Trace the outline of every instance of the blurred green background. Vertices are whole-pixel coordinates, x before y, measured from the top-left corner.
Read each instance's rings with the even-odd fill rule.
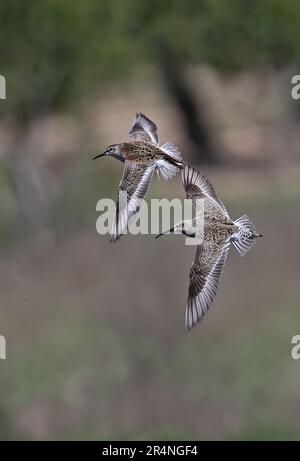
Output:
[[[300,362],[291,359],[291,337],[300,333],[299,254],[300,207],[300,102],[291,100],[291,76],[300,73],[300,1],[261,0],[119,1],[50,0],[21,2],[2,0],[0,6],[0,73],[6,77],[7,100],[0,101],[0,334],[7,338],[7,360],[0,360],[0,439],[81,439],[300,439]],[[246,212],[265,236],[244,259],[231,250],[218,295],[204,322],[187,335],[184,331],[184,313],[189,270],[194,251],[178,235],[156,241],[153,236],[125,236],[115,245],[96,233],[96,202],[103,197],[115,197],[123,165],[108,158],[94,163],[90,158],[109,144],[125,140],[136,111],[142,111],[157,123],[161,140],[172,140],[184,152],[184,157],[209,176],[234,219]],[[179,176],[168,183],[155,179],[148,197],[184,197]]]

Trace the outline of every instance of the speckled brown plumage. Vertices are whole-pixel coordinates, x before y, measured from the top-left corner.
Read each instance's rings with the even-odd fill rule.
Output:
[[[157,132],[157,127],[151,120],[141,113],[138,113],[129,134],[129,142],[120,143],[108,146],[104,153],[96,156],[96,158],[106,155],[112,156],[125,164],[122,178],[119,186],[115,220],[113,225],[111,241],[115,242],[120,238],[121,234],[127,231],[129,220],[139,211],[142,199],[145,197],[155,170],[166,180],[176,175],[182,168],[182,162],[181,155],[178,149],[172,143],[159,144]]]
[[[225,207],[217,195],[211,183],[186,163],[182,173],[182,178],[187,198],[191,199],[196,210],[196,217],[174,226],[183,233],[192,237],[202,237],[202,241],[197,246],[196,253],[190,271],[189,280],[188,297],[186,309],[186,329],[190,330],[196,323],[200,322],[212,303],[217,292],[220,277],[225,264],[231,241],[242,256],[250,249],[256,238],[260,236],[248,217],[244,216],[235,221],[231,219]]]
[[[187,198],[190,198],[197,208],[197,200],[201,199],[203,206],[203,216],[197,218],[193,220],[196,231],[198,231],[202,225],[203,231],[203,241],[198,245],[193,263],[190,271],[188,297],[186,311],[186,330],[191,329],[195,324],[201,320],[211,305],[217,292],[220,277],[225,264],[231,241],[242,256],[250,249],[256,238],[262,235],[257,234],[254,226],[247,216],[243,216],[237,220],[233,221],[230,217],[225,207],[217,195],[211,183],[191,167],[187,164],[183,170],[182,176]]]

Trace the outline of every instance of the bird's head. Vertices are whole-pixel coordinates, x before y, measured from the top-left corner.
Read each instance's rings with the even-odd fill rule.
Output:
[[[103,153],[98,154],[92,159],[96,159],[105,156],[111,156],[120,159],[123,157],[122,154],[122,148],[123,144],[114,144],[109,146],[108,146]]]

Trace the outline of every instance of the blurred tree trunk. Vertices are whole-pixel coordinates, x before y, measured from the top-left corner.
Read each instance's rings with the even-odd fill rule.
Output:
[[[53,65],[52,74],[47,69],[42,69],[36,80],[34,88],[29,93],[29,97],[19,101],[13,113],[7,116],[11,123],[14,134],[15,141],[11,148],[7,161],[12,186],[18,205],[18,209],[20,224],[22,231],[34,241],[43,245],[52,244],[54,233],[50,225],[50,203],[43,179],[38,165],[36,163],[32,150],[38,147],[30,145],[29,137],[31,125],[39,118],[50,112],[54,102],[59,95],[67,76],[70,71],[70,66],[66,65],[58,65]],[[54,62],[56,62],[56,54],[54,54]]]
[[[30,150],[31,148],[28,137],[29,127],[27,124],[18,124],[14,126],[15,136],[15,141],[11,148],[9,155],[7,157],[10,181],[18,204],[19,222],[22,233],[35,239],[45,233],[45,231],[49,232],[48,228],[49,224],[48,216],[49,212],[49,205],[45,189],[39,169]]]
[[[191,88],[186,81],[184,74],[184,69],[181,61],[175,55],[171,49],[165,43],[159,43],[158,49],[159,63],[161,74],[166,85],[167,90],[174,100],[181,114],[184,125],[192,147],[192,153],[195,163],[211,164],[216,164],[218,160],[212,145],[205,112],[205,105],[201,102],[197,104],[195,96]],[[197,101],[199,101],[199,96],[197,93]]]

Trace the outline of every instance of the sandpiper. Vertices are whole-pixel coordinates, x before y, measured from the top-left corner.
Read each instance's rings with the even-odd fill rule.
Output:
[[[142,199],[145,197],[152,177],[155,170],[166,180],[176,175],[183,166],[180,152],[174,144],[167,142],[160,146],[157,133],[157,126],[149,119],[141,113],[137,113],[132,127],[129,133],[129,142],[114,144],[107,147],[104,153],[96,155],[94,159],[104,156],[111,156],[124,163],[123,175],[118,190],[118,197],[116,207],[116,213],[112,231],[111,241],[116,242],[127,229],[130,219],[139,211]]]
[[[190,271],[188,296],[185,319],[186,330],[190,330],[196,323],[200,322],[212,303],[217,291],[221,274],[225,264],[231,242],[243,257],[253,245],[257,237],[263,237],[257,233],[253,224],[246,215],[234,221],[230,218],[225,207],[217,195],[213,187],[206,177],[201,175],[189,165],[185,164],[182,173],[182,179],[187,198],[192,200],[194,207],[197,203],[197,199],[203,199],[203,214],[201,222],[198,217],[177,223],[174,228],[157,236],[156,238],[166,233],[180,233],[193,238],[200,234],[198,227],[202,224],[203,232],[203,240],[197,247],[195,257]]]

